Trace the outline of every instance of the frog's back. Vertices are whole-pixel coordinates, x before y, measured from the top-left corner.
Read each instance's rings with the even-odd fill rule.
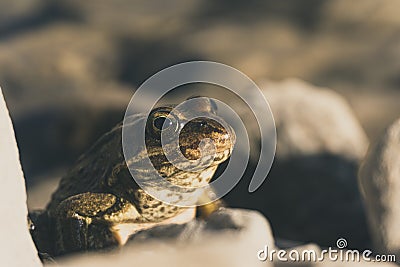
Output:
[[[122,123],[120,123],[109,132],[105,134],[84,154],[80,157],[74,166],[61,180],[57,189],[53,194],[51,199],[46,209],[51,213],[55,210],[60,202],[71,196],[87,192],[97,192],[108,193],[109,189],[106,185],[106,179],[110,176],[114,166],[125,162],[121,144],[122,140]]]

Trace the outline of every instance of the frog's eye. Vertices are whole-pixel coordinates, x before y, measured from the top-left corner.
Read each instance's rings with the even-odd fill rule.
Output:
[[[160,116],[155,118],[154,118],[152,123],[153,125],[153,129],[157,131],[161,131],[163,129],[163,125],[165,125],[164,128],[164,130],[168,129],[173,127],[174,123],[172,120],[165,116]]]
[[[171,133],[176,132],[177,128],[178,130],[179,123],[177,119],[174,115],[170,114],[170,109],[160,108],[159,109],[153,110],[153,111],[149,116],[146,127],[148,132],[149,133],[153,135],[158,136],[160,135],[161,131],[167,131]]]

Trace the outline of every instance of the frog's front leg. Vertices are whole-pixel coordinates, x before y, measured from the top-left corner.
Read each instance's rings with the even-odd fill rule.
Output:
[[[55,250],[57,255],[64,254],[69,252],[102,249],[107,247],[116,246],[118,243],[110,229],[111,225],[110,216],[120,209],[122,200],[111,194],[105,193],[83,193],[68,198],[60,203],[57,208],[55,219],[56,246]]]
[[[225,202],[220,199],[214,200],[212,199],[215,199],[215,194],[213,190],[211,189],[206,189],[200,197],[198,203],[208,203],[201,205],[201,204],[197,206],[196,213],[196,217],[203,219],[207,219],[211,214],[225,206]]]

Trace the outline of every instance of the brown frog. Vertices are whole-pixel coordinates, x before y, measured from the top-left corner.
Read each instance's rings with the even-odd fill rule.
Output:
[[[135,162],[135,175],[146,175],[149,171],[140,167],[141,158],[148,155],[154,167],[163,178],[178,185],[188,186],[200,186],[209,183],[219,164],[228,159],[233,149],[235,137],[232,129],[227,129],[209,116],[216,116],[216,106],[212,101],[202,99],[186,113],[194,112],[207,116],[191,120],[183,126],[179,120],[184,119],[185,113],[178,113],[177,119],[173,121],[166,118],[174,106],[167,106],[156,108],[151,112],[148,118],[139,114],[131,118],[131,127],[135,127],[136,122],[146,120],[145,147],[139,149],[133,158],[126,161],[122,149],[122,123],[103,136],[84,154],[80,157],[74,167],[62,178],[58,187],[44,211],[30,213],[31,233],[41,255],[48,255],[55,256],[77,251],[84,251],[108,248],[125,244],[129,237],[139,231],[162,224],[175,223],[185,223],[195,217],[195,208],[181,207],[167,204],[152,197],[139,187],[131,175],[126,162]],[[216,154],[211,165],[202,171],[194,172],[179,169],[167,160],[161,142],[161,129],[163,125],[174,127],[182,127],[179,136],[179,147],[183,155],[191,161],[200,158],[199,142],[207,137],[214,142]],[[204,210],[210,212],[217,207],[208,205]],[[147,154],[142,152],[146,149]]]

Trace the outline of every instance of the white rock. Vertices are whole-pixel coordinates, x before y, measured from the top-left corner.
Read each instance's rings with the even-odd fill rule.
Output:
[[[382,137],[369,151],[359,173],[359,180],[367,207],[369,217],[370,227],[376,247],[381,252],[394,253],[400,258],[400,166],[400,119],[390,126],[386,131]]]
[[[185,225],[179,226],[175,225],[163,226],[145,231],[139,234],[132,240],[119,253],[95,254],[89,257],[85,255],[77,258],[71,258],[59,263],[62,266],[94,266],[98,267],[107,266],[158,266],[256,266],[272,266],[272,263],[259,261],[256,253],[266,245],[274,249],[274,242],[269,224],[265,218],[257,212],[253,211],[234,209],[224,209],[215,213],[206,221],[197,220]]]
[[[1,245],[0,256],[2,266],[42,266],[38,257],[37,252],[28,230],[27,223],[27,216],[26,193],[23,173],[19,159],[19,154],[15,138],[12,123],[0,88],[0,131],[1,135],[0,142],[0,175],[1,179],[0,194],[0,211],[2,215],[0,226]]]
[[[379,267],[393,267],[398,266],[391,262],[376,262],[371,256],[369,261],[363,258],[363,254],[364,250],[358,250],[358,256],[355,250],[350,251],[346,250],[338,250],[335,246],[330,248],[337,251],[332,253],[332,256],[329,256],[328,248],[321,248],[317,245],[311,243],[291,248],[285,250],[287,254],[284,259],[289,259],[286,261],[280,261],[276,258],[276,254],[274,259],[275,267],[305,266],[316,267],[325,267],[329,266],[336,267],[360,267],[364,266]],[[300,261],[293,261],[289,256],[290,254],[293,260],[298,255]],[[303,258],[306,259],[303,262]]]

